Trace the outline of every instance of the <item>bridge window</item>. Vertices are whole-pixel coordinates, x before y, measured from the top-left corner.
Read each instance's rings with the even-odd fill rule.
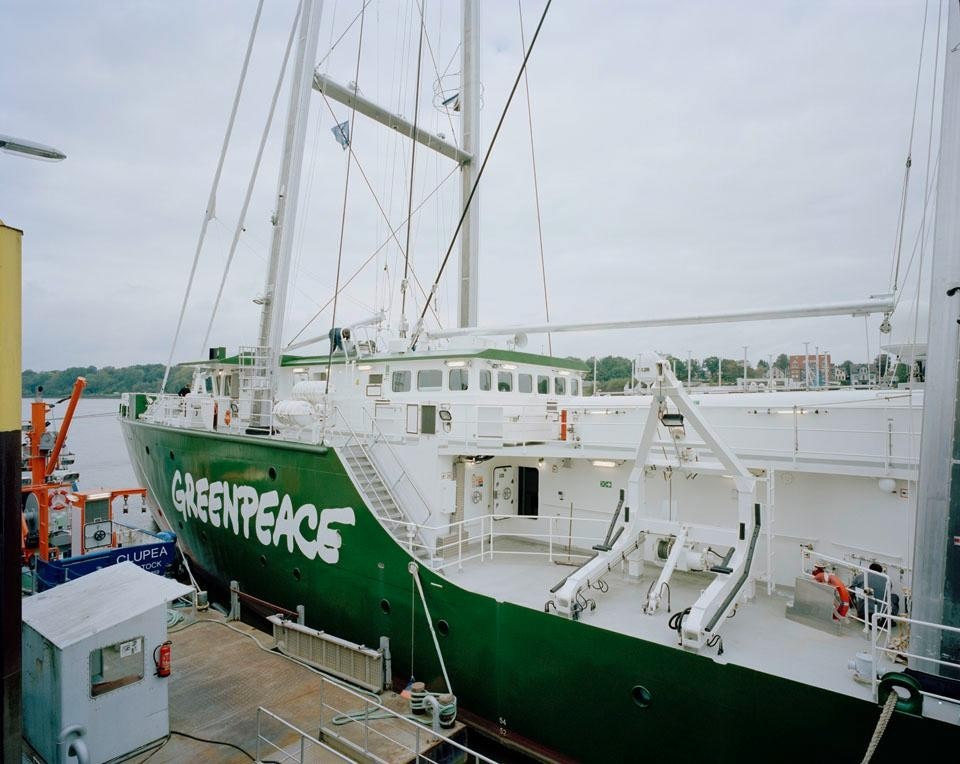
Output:
[[[566,390],[566,382],[565,378],[561,377],[556,377],[554,381],[555,383],[555,393],[558,395],[564,395]]]
[[[510,392],[513,388],[513,376],[511,372],[507,372],[499,371],[497,377],[497,389],[501,392]]]
[[[449,371],[448,383],[450,391],[459,391],[468,390],[469,386],[469,370],[465,368],[454,368]]]
[[[549,376],[538,375],[537,380],[537,392],[540,394],[549,394]]]
[[[492,375],[490,370],[486,369],[481,369],[479,378],[480,386],[480,390],[485,391],[491,390],[492,382]]]
[[[521,374],[518,375],[518,392],[523,393],[532,393],[532,374]]]
[[[418,390],[439,390],[442,386],[442,371],[435,369],[426,369],[424,370],[419,370],[417,376],[417,382]]]
[[[408,369],[404,371],[394,371],[392,374],[392,392],[409,392],[411,389],[411,373]]]
[[[574,378],[570,380],[571,391],[570,391],[572,396],[579,396],[580,392],[579,390],[580,382],[579,378]]]

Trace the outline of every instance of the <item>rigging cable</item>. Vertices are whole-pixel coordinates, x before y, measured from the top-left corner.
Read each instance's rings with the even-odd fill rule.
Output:
[[[534,144],[534,135],[532,121],[532,113],[527,70],[525,66],[523,74],[526,99],[533,179],[536,210],[540,263],[542,279],[546,323],[550,323],[547,283],[546,278],[540,201],[537,168]],[[526,48],[521,0],[518,0],[518,9],[520,20],[520,30],[522,47]],[[549,331],[547,335],[548,347],[548,354],[552,356],[552,335]]]
[[[272,124],[289,57],[301,13],[302,2],[297,7],[281,66],[277,82],[270,105],[266,122],[261,137],[257,153],[235,230],[210,318],[201,348],[201,353],[207,348],[213,325],[222,297],[228,275],[234,258],[241,234],[244,230],[245,221],[269,132]]]
[[[942,22],[942,9],[938,8],[937,32],[934,50],[935,65],[931,95],[930,115],[928,130],[928,141],[925,172],[925,194],[920,229],[920,247],[917,274],[917,286],[914,304],[914,315],[911,356],[908,380],[912,384],[914,380],[914,365],[916,361],[916,347],[918,339],[918,324],[920,295],[925,249],[924,243],[927,217],[932,186],[930,182],[931,176],[931,159],[934,123],[934,119],[936,107],[936,84],[939,72],[939,53]],[[939,149],[937,163],[934,175],[939,167]]]
[[[345,228],[351,167],[353,163],[353,152],[349,151],[347,157],[347,164],[340,227],[336,273],[330,333],[330,344],[327,365],[327,383],[326,392],[329,393],[331,374],[332,358],[334,350],[334,335],[336,324],[336,320]],[[363,10],[361,13],[354,82],[357,91],[359,91],[359,72],[362,49],[364,22]],[[350,135],[352,140],[356,109],[354,100],[350,116]],[[324,418],[324,428],[326,425],[326,418]]]
[[[396,238],[395,234],[407,220],[403,220],[395,227],[391,227],[391,235],[384,239],[381,243],[340,287],[339,293],[343,292],[352,282],[374,259],[390,242]],[[284,350],[291,350],[296,341],[333,301],[334,297],[330,297],[306,323],[288,344]],[[440,182],[419,204],[413,211],[415,215],[443,186],[454,174],[459,168],[455,166]]]
[[[247,72],[263,6],[263,0],[259,0],[248,43],[231,111],[203,220],[188,281],[180,311],[176,329],[161,385],[160,392],[163,393],[169,374],[173,357],[182,327],[184,316],[209,222],[215,215],[216,197],[226,153],[228,148]]]
[[[913,109],[910,132],[908,143],[908,154],[905,164],[904,178],[901,197],[901,204],[897,230],[892,285],[892,291],[895,295],[898,287],[900,262],[905,224],[906,208],[909,186],[909,181],[912,158],[913,141],[916,125],[918,107],[919,93],[929,3],[925,1],[924,18],[922,28],[920,51],[918,59],[918,69],[916,79]],[[938,26],[938,40],[939,38],[939,24]]]
[[[438,83],[441,77],[433,48],[429,39],[429,35],[425,35],[425,39],[427,47]],[[459,144],[456,133],[452,117],[449,111],[445,110],[450,127],[453,144],[459,148]],[[420,0],[417,0],[417,5],[422,17],[425,10],[421,5]],[[442,14],[443,3],[439,6]]]
[[[480,168],[475,179],[434,282],[431,289],[431,295],[435,292],[464,222],[492,151],[528,61],[543,25],[552,0],[547,0],[546,4],[509,95],[494,132]],[[410,344],[410,348],[415,348],[423,323],[427,308],[425,305],[413,333]]]
[[[336,40],[331,43],[327,52],[317,63],[317,68],[326,63],[333,51],[351,29],[357,20],[361,18],[366,8],[373,0],[365,0],[360,11],[355,16]],[[331,38],[333,32],[331,27]]]
[[[419,110],[419,100],[424,31],[425,23],[424,19],[425,1],[422,6],[418,3],[420,14],[419,44],[418,49],[414,98],[414,108],[413,127],[411,137],[411,151],[407,222],[406,231],[406,245],[404,251],[404,274],[401,284],[401,302],[400,337],[406,337],[406,318],[405,311],[410,253],[410,241],[411,233],[415,162],[417,141],[416,136],[418,128]],[[431,300],[428,294],[424,308],[424,315]]]
[[[391,227],[389,217],[383,207],[378,196],[360,162],[358,157],[353,151],[352,144],[348,144],[347,150],[353,155],[353,160],[375,202],[384,221],[385,221],[393,239],[399,248],[401,247],[400,242],[396,235],[396,231],[400,226],[395,229]],[[410,270],[414,280],[425,298],[427,294],[421,283],[417,277],[411,265]],[[335,113],[326,95],[321,92],[321,95],[330,112],[336,121]],[[438,315],[434,309],[434,316],[436,317],[438,324],[442,326]],[[297,339],[294,338],[291,343]]]

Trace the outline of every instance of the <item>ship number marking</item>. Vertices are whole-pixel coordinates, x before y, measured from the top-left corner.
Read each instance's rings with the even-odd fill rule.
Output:
[[[355,525],[354,508],[347,507],[318,509],[311,503],[303,504],[294,511],[292,498],[286,493],[281,499],[277,490],[260,493],[252,486],[232,484],[226,481],[209,481],[204,477],[196,479],[188,472],[182,475],[178,469],[173,475],[171,489],[174,507],[186,519],[193,517],[216,528],[222,527],[246,538],[251,538],[251,525],[254,536],[261,545],[278,547],[284,541],[289,552],[293,553],[295,548],[310,560],[318,558],[329,564],[337,564],[342,540],[334,524]]]

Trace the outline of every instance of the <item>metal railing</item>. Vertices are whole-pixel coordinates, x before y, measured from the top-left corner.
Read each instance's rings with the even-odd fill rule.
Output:
[[[814,564],[808,571],[806,563],[811,560],[828,563],[835,568],[841,568],[863,576],[863,586],[851,590],[854,596],[862,598],[864,602],[865,619],[858,616],[855,600],[850,603],[852,614],[848,612],[847,618],[864,624],[863,633],[874,631],[875,625],[871,615],[878,613],[884,620],[892,611],[891,578],[885,573],[872,570],[867,566],[823,554],[813,549],[801,546],[801,569],[803,573],[811,575]],[[884,597],[879,599],[865,592],[869,590],[868,584],[872,576],[885,580]],[[888,641],[890,633],[890,621],[885,620],[880,626],[880,630]],[[874,634],[871,638],[875,640],[878,635]]]
[[[321,712],[321,731],[324,737],[337,740],[340,745],[360,755],[366,760],[384,764],[389,762],[375,753],[379,744],[389,745],[391,749],[399,748],[410,755],[410,760],[432,764],[440,764],[439,760],[424,752],[438,741],[453,748],[465,755],[467,761],[488,764],[496,764],[496,762],[449,737],[444,737],[422,723],[384,705],[376,696],[358,693],[345,685],[321,676],[320,702]],[[393,723],[388,731],[374,726],[378,720],[386,720]],[[342,701],[333,700],[337,696],[344,697],[351,704],[351,708],[341,708]],[[355,728],[354,725],[361,725],[357,735],[353,736],[344,733]],[[329,725],[323,722],[329,716]],[[335,687],[336,693],[328,691]]]
[[[388,453],[392,456],[400,470],[400,477],[391,484],[387,482],[364,438],[356,432],[340,408],[335,406],[334,413],[343,422],[349,436],[341,446],[348,450],[354,443],[358,447],[373,469],[380,482],[388,492],[394,504],[404,517],[410,517],[408,510],[398,499],[395,488],[405,479],[419,500],[423,511],[423,517],[420,522],[412,521],[418,532],[430,518],[432,513],[429,503],[417,485],[408,474],[399,455],[380,430],[381,440],[373,433],[371,439],[371,444],[385,443]],[[375,499],[373,492],[378,487],[371,479],[356,475],[358,482],[362,483],[369,498]],[[378,498],[380,509],[386,510],[386,505]],[[376,425],[375,420],[370,420]]]
[[[265,761],[263,754],[265,747],[269,755],[267,760],[277,762],[295,762],[301,764],[322,760],[318,756],[307,756],[322,751],[324,755],[340,761],[351,762],[355,760],[347,756],[265,708],[261,706],[257,710],[257,733],[256,760],[257,764]],[[266,735],[264,729],[265,718],[279,726],[282,734],[289,738],[291,734],[297,739],[293,744],[282,746]]]
[[[872,674],[872,689],[874,701],[878,700],[878,661],[881,656],[890,656],[894,662],[897,658],[920,660],[951,668],[960,673],[960,663],[930,657],[916,654],[890,646],[885,646],[878,644],[877,635],[880,630],[878,626],[880,620],[902,624],[906,624],[908,628],[913,625],[925,627],[956,634],[960,634],[960,628],[946,625],[917,620],[906,616],[896,616],[876,611],[871,616],[872,635],[871,644]],[[960,705],[960,701],[955,698],[941,695],[920,689],[921,694],[942,701],[956,705]]]
[[[512,514],[485,514],[477,517],[441,525],[413,527],[435,534],[439,538],[456,537],[429,549],[423,545],[414,544],[410,551],[421,549],[439,559],[436,569],[443,570],[455,564],[461,570],[464,563],[474,560],[493,560],[496,555],[544,557],[551,563],[563,559],[584,559],[592,556],[591,547],[602,541],[610,522],[609,515],[605,518],[587,518],[580,516],[556,515],[523,516]],[[510,539],[540,545],[542,550],[505,548],[497,544],[497,539]],[[596,534],[587,534],[579,527],[575,533],[573,528],[584,524],[597,529]],[[518,530],[518,523],[527,527],[531,524],[540,525],[541,531]],[[499,530],[497,524],[503,521],[515,521],[509,528]],[[397,525],[415,525],[398,521]]]

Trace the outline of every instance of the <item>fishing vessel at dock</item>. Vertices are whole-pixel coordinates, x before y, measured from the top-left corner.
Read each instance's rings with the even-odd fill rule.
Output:
[[[718,396],[686,389],[666,359],[651,353],[636,367],[635,392],[620,396],[585,395],[586,367],[579,361],[526,351],[527,334],[702,322],[753,321],[805,316],[891,314],[893,296],[830,304],[615,322],[478,327],[476,317],[476,193],[486,158],[477,142],[476,2],[463,2],[462,82],[456,96],[464,141],[460,146],[366,100],[356,82],[343,86],[315,68],[320,4],[303,0],[297,21],[286,132],[259,341],[230,355],[220,347],[196,364],[192,386],[175,395],[145,391],[125,393],[119,413],[128,451],[162,528],[173,530],[197,575],[290,610],[303,605],[308,625],[361,645],[390,644],[394,682],[401,688],[414,676],[432,691],[457,694],[461,715],[505,742],[552,760],[607,761],[634,760],[650,749],[679,760],[731,760],[805,741],[836,760],[856,760],[872,745],[875,761],[890,761],[960,741],[960,659],[955,547],[946,543],[947,517],[960,522],[960,501],[943,469],[953,446],[953,397],[956,392],[957,234],[948,215],[938,215],[926,388],[757,391]],[[435,281],[418,315],[389,327],[383,314],[342,322],[311,341],[284,344],[282,327],[311,91],[347,107],[352,118],[381,122],[457,163],[461,174],[461,215],[443,264],[461,244],[459,328],[444,330],[427,325]],[[960,169],[956,132],[960,69],[948,54],[938,206],[952,211]],[[947,51],[960,41],[960,5],[952,2]],[[346,151],[352,152],[350,122],[335,126]],[[296,352],[319,341],[316,355]]]
[[[79,474],[69,469],[74,463],[74,455],[65,448],[67,435],[86,382],[82,376],[75,380],[71,396],[50,404],[41,398],[42,388],[38,388],[30,407],[30,420],[22,427],[21,526],[21,592],[27,595],[48,589],[122,561],[128,561],[162,576],[175,561],[174,535],[168,532],[158,534],[116,518],[128,516],[131,500],[143,502],[144,488],[124,488],[111,490],[81,491],[77,483]],[[58,430],[49,430],[51,412],[56,405],[67,401],[68,405]]]

